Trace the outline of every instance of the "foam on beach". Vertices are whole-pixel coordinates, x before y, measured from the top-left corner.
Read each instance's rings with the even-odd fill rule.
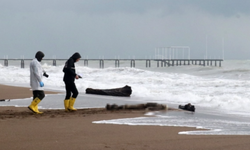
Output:
[[[249,129],[248,122],[243,118],[249,118],[250,110],[250,93],[249,68],[250,62],[246,61],[244,63],[240,61],[235,62],[229,61],[223,62],[223,67],[184,66],[174,67],[159,67],[143,68],[144,64],[137,64],[137,68],[124,67],[116,68],[109,66],[103,69],[87,67],[80,62],[76,64],[77,72],[84,77],[76,81],[76,84],[80,93],[75,104],[76,108],[94,108],[105,107],[106,103],[115,104],[134,104],[150,102],[154,102],[167,105],[176,109],[181,104],[191,103],[197,107],[196,111],[194,115],[174,115],[170,113],[164,114],[159,114],[155,117],[146,117],[142,119],[113,120],[111,123],[137,125],[180,126],[186,126],[210,129],[210,134],[214,133],[221,134],[240,134],[244,133],[249,134],[248,132],[244,132],[245,129]],[[0,66],[1,70],[0,75],[0,83],[17,86],[29,87],[29,67],[21,68],[18,66],[7,66],[9,67]],[[43,61],[43,66],[50,78],[44,78],[45,89],[54,90],[64,92],[65,90],[63,80],[62,65],[56,66],[49,65]],[[119,97],[90,95],[85,94],[85,88],[91,88],[102,89],[122,87],[126,85],[132,86],[132,96],[127,98]],[[64,93],[63,94],[47,95],[39,106],[39,109],[63,109],[64,107],[62,102],[65,97]],[[9,106],[26,107],[30,103],[31,98],[20,100],[12,100],[9,102],[0,102],[0,106]],[[230,126],[237,126],[239,130],[224,130],[224,124]],[[209,134],[203,130],[202,132],[182,132],[179,134]],[[243,122],[242,126],[238,127],[238,122]],[[240,118],[244,120],[235,120],[235,118]],[[212,117],[223,116],[216,119]],[[230,116],[226,120],[224,116]],[[104,123],[110,123],[108,120]],[[212,126],[214,124],[217,126]]]

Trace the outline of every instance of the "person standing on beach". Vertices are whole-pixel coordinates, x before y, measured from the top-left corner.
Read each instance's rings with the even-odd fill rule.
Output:
[[[42,76],[49,77],[43,69],[40,63],[45,55],[44,54],[43,52],[39,51],[38,51],[35,56],[35,58],[31,61],[30,66],[30,85],[32,89],[33,93],[33,100],[29,106],[27,107],[33,112],[39,114],[43,113],[38,110],[38,105],[45,96],[45,94],[43,88],[44,84],[42,81]]]
[[[80,77],[80,76],[76,74],[75,66],[75,62],[78,62],[80,60],[81,56],[78,52],[76,52],[67,60],[63,69],[64,75],[63,80],[65,84],[66,92],[66,96],[64,100],[65,111],[74,111],[78,110],[73,107],[76,99],[78,95],[78,91],[75,84],[75,79],[79,79]],[[72,93],[72,97],[71,95]]]

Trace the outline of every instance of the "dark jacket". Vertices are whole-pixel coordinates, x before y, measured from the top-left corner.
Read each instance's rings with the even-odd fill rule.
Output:
[[[63,69],[64,74],[63,81],[69,83],[74,82],[75,80],[75,78],[77,74],[76,73],[75,66],[74,62],[75,63],[77,59],[81,58],[81,55],[79,53],[75,53],[67,60]]]

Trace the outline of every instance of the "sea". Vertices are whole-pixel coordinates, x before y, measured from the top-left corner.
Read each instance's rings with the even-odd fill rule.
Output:
[[[119,67],[116,67],[114,61],[104,61],[104,68],[100,68],[100,61],[88,61],[88,66],[84,65],[84,61],[80,60],[76,65],[76,72],[83,77],[75,81],[79,94],[75,106],[77,108],[97,108],[104,107],[108,104],[116,104],[120,105],[129,104],[137,104],[151,102],[165,104],[169,107],[177,109],[179,105],[183,105],[190,103],[196,107],[195,112],[183,111],[159,111],[146,113],[145,116],[133,118],[126,118],[110,120],[97,120],[92,123],[101,124],[112,124],[140,126],[165,126],[192,127],[203,130],[187,131],[182,131],[178,134],[197,135],[250,135],[250,60],[226,60],[222,61],[221,66],[183,65],[167,67],[157,66],[157,62],[151,60],[151,67],[146,67],[146,61],[135,61],[135,67],[131,67],[131,61],[120,61]],[[39,105],[39,109],[64,109],[63,102],[65,95],[65,89],[63,81],[63,74],[62,70],[65,60],[58,60],[56,66],[51,65],[53,61],[45,60],[41,62],[44,69],[49,75],[49,78],[43,78],[45,86],[45,90],[49,90],[62,92],[61,94],[47,95]],[[0,62],[0,84],[25,87],[29,87],[29,61],[25,61],[25,68],[20,68],[20,60],[10,60],[8,67],[4,66],[4,62]],[[85,92],[86,88],[103,89],[118,88],[127,85],[132,87],[132,93],[130,97],[122,97],[106,96],[86,94]],[[13,99],[4,102],[0,102],[0,106],[6,106],[27,107],[33,98],[27,98],[25,99]]]

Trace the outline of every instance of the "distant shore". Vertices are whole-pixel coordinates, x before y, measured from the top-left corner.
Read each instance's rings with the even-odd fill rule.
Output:
[[[239,150],[248,150],[250,146],[250,136],[224,136],[186,135],[179,135],[177,132],[195,130],[194,128],[178,127],[146,126],[111,125],[109,124],[93,124],[92,121],[107,120],[112,119],[136,117],[144,116],[145,111],[108,111],[103,108],[80,109],[76,112],[68,113],[63,110],[41,110],[45,113],[41,115],[36,115],[31,112],[25,107],[5,107],[1,106],[0,109],[0,149],[23,150],[31,149],[42,150],[47,149],[74,150],[78,149],[95,150],[100,150],[104,149],[111,150],[129,150],[134,149],[153,150],[179,150],[183,149],[188,150]],[[16,87],[12,86],[0,85],[0,99],[19,99],[32,97],[32,93],[29,88]],[[45,94],[56,94],[56,92],[46,91]]]

